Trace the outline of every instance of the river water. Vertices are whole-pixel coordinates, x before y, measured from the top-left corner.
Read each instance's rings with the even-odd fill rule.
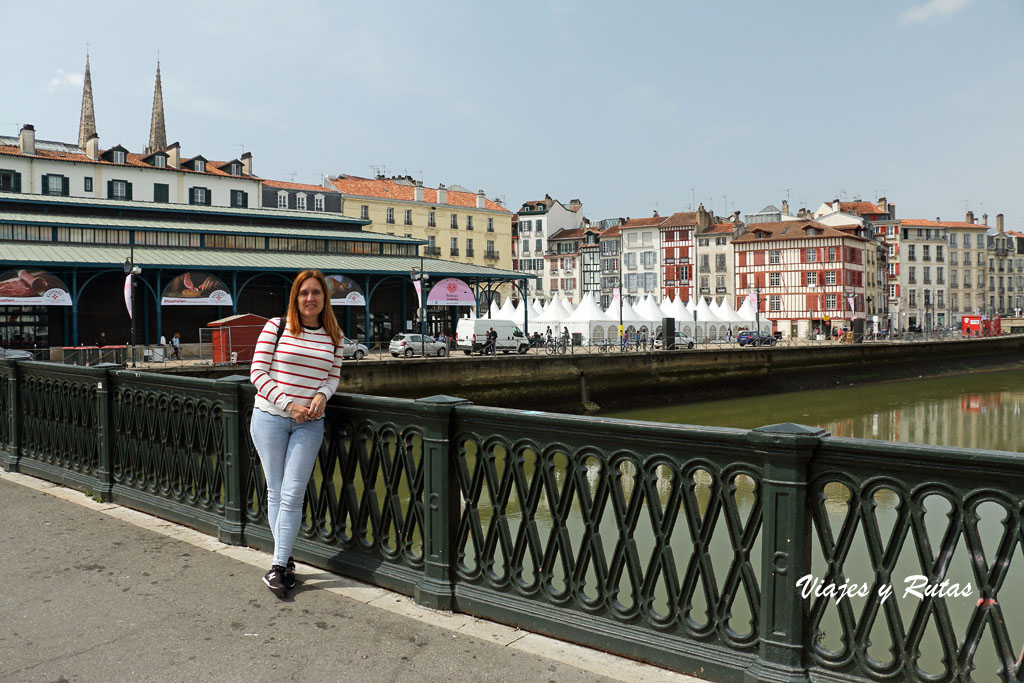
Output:
[[[602,416],[661,422],[748,428],[783,422],[791,422],[820,427],[837,436],[841,436],[998,450],[1024,451],[1021,418],[1024,401],[1024,369],[841,387],[833,389],[755,396],[725,400],[602,413]]]

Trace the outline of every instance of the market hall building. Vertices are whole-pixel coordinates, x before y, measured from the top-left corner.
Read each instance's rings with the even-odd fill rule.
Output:
[[[336,314],[348,337],[381,341],[409,328],[417,318],[418,298],[410,271],[426,272],[428,286],[444,278],[460,278],[477,292],[524,277],[519,273],[420,257],[422,241],[365,232],[362,222],[330,214],[151,204],[118,200],[91,200],[0,192],[0,347],[41,347],[92,345],[102,332],[108,344],[128,344],[132,323],[127,311],[125,262],[131,258],[140,271],[135,280],[136,344],[152,344],[179,331],[185,343],[199,341],[199,330],[209,322],[239,312],[271,317],[284,312],[291,283],[298,270],[318,268],[346,290],[334,297]],[[430,331],[453,331],[458,314],[470,313],[469,307],[430,307]],[[221,300],[208,295],[221,291]]]

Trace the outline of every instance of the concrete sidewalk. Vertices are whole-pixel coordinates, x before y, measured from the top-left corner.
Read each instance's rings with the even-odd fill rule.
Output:
[[[417,606],[408,598],[303,565],[297,567],[301,583],[288,599],[278,601],[259,580],[269,563],[267,553],[225,545],[208,536],[126,508],[94,502],[81,493],[26,476],[0,471],[0,500],[5,501],[0,526],[0,681],[265,681],[570,681],[691,682],[697,679],[460,614],[438,612]]]

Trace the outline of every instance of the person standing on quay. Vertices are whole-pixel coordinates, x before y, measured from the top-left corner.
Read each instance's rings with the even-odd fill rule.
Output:
[[[180,352],[180,345],[181,341],[179,332],[175,332],[171,340],[171,344],[173,349],[173,355],[175,359],[179,360],[181,359]]]
[[[262,581],[280,598],[295,586],[295,565],[291,554],[301,523],[304,494],[323,439],[325,406],[338,387],[343,352],[341,332],[326,294],[330,290],[323,274],[316,270],[304,270],[297,276],[291,288],[287,316],[269,320],[258,338],[251,367],[250,380],[257,389],[251,423],[251,435],[261,461],[267,485],[267,517],[274,539],[274,553],[271,567]],[[280,325],[286,326],[278,336]]]

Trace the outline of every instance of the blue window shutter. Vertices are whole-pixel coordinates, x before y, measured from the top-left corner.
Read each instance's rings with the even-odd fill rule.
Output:
[[[107,198],[111,200],[114,196],[113,189],[113,181],[108,179],[107,186]]]
[[[41,194],[45,195],[48,194],[48,189],[49,179],[45,174],[41,176]]]
[[[126,191],[125,198],[127,200],[132,200],[132,183],[127,182],[125,183],[126,187]]]
[[[188,193],[188,203],[191,205],[195,203],[194,194],[194,188],[189,188]]]
[[[63,185],[62,190],[62,196],[69,196],[70,192],[70,179],[67,177],[63,177],[62,180]]]
[[[246,192],[242,192],[242,207],[247,209],[248,205],[248,193]]]
[[[12,187],[12,191],[17,193],[21,193],[21,174],[16,171],[13,175]]]
[[[210,206],[212,198],[212,194],[209,188],[204,188],[205,190],[205,205]]]

